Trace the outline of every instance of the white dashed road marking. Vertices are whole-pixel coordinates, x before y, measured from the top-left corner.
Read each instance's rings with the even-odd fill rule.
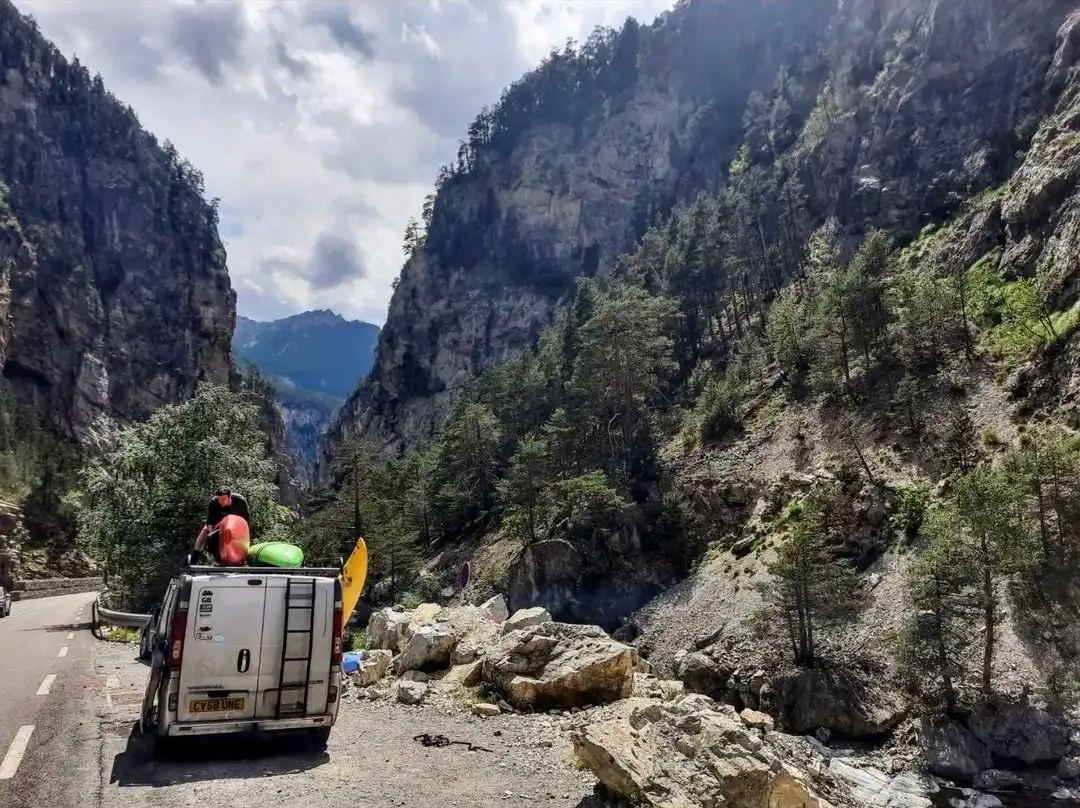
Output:
[[[64,646],[59,649],[58,658],[66,657],[68,653],[68,646]]]
[[[0,780],[13,779],[24,756],[31,736],[35,728],[35,725],[24,725],[19,728],[3,760],[0,764]]]
[[[43,680],[36,694],[39,696],[48,695],[53,683],[57,677],[57,674],[48,674]]]

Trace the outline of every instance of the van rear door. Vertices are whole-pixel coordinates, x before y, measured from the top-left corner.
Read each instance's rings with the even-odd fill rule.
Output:
[[[266,599],[263,614],[263,652],[259,672],[257,718],[266,719],[318,715],[325,714],[327,709],[333,636],[334,579],[323,577],[268,575],[266,582]],[[277,711],[279,682],[281,687],[281,711]],[[307,660],[309,649],[311,656],[310,677]],[[305,706],[305,678],[308,686]],[[286,609],[287,592],[290,608]],[[312,626],[312,604],[315,608]],[[283,663],[285,675],[280,676]],[[286,615],[289,629],[286,633]]]
[[[263,613],[266,595],[263,581],[251,575],[205,575],[192,578],[187,634],[185,640],[179,681],[178,720],[184,722],[207,720],[237,720],[254,717],[256,708],[256,694],[262,654]]]

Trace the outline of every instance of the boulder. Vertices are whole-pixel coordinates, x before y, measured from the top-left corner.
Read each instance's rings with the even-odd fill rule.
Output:
[[[928,771],[943,778],[968,783],[979,771],[990,768],[993,764],[991,756],[985,745],[958,723],[952,720],[923,718],[920,727],[920,737],[925,753],[925,764]]]
[[[661,680],[650,674],[637,670],[634,674],[633,695],[668,700],[677,699],[685,694],[685,686],[680,680]]]
[[[774,730],[774,722],[771,716],[751,709],[744,709],[739,716],[744,725],[752,729],[758,729],[768,733]]]
[[[411,619],[408,613],[398,608],[384,608],[373,613],[368,624],[367,635],[368,645],[374,649],[383,649],[398,653],[409,636]]]
[[[457,643],[451,656],[451,664],[456,666],[471,663],[480,655],[477,648],[470,642],[466,640],[462,640]]]
[[[407,641],[393,661],[394,671],[399,675],[410,670],[433,670],[448,667],[459,636],[443,624],[419,626],[409,634]]]
[[[1056,769],[1056,775],[1063,780],[1069,781],[1080,780],[1080,756],[1067,756],[1060,760]]]
[[[483,717],[493,717],[501,714],[500,708],[494,704],[480,702],[473,705],[472,708],[472,712],[477,715]]]
[[[558,612],[564,610],[569,604],[583,569],[582,555],[573,545],[562,539],[554,539],[535,542],[524,549],[508,573],[508,602],[510,610],[518,610],[528,607],[543,606]]]
[[[933,803],[928,794],[937,791],[936,785],[915,776],[902,774],[892,778],[874,767],[857,768],[844,760],[834,759],[829,764],[830,773],[848,785],[858,804],[862,806],[880,806],[884,808],[931,808]]]
[[[422,603],[413,610],[411,617],[414,622],[430,622],[436,618],[443,609],[440,605],[432,603]]]
[[[773,685],[781,724],[788,730],[798,734],[812,733],[821,727],[847,738],[866,738],[885,734],[897,726],[905,716],[905,704],[899,695],[867,681],[861,681],[851,670],[835,667],[822,667],[802,670],[793,675],[781,679]]]
[[[989,769],[978,772],[972,779],[972,784],[975,789],[990,792],[1022,789],[1024,785],[1024,779],[1018,773],[999,769]]]
[[[812,775],[787,762],[735,718],[702,705],[692,698],[665,705],[654,700],[633,698],[602,709],[572,729],[571,740],[577,757],[587,765],[605,787],[635,805],[692,808],[708,805],[729,808],[824,808],[831,805],[854,805],[831,782],[821,781],[825,794],[816,790]]]
[[[709,696],[713,698],[720,698],[726,692],[726,683],[731,677],[732,671],[728,666],[722,665],[703,652],[693,652],[683,656],[677,662],[676,672],[678,677],[685,685],[688,691]]]
[[[392,654],[388,650],[377,649],[364,651],[356,671],[351,676],[354,682],[361,687],[368,687],[383,679],[389,670],[392,658]]]
[[[429,686],[425,683],[413,681],[403,680],[398,682],[395,686],[394,694],[397,701],[409,705],[416,705],[422,702],[428,691]]]
[[[502,623],[508,619],[509,613],[505,598],[501,593],[492,597],[479,607],[489,619]]]
[[[551,621],[552,617],[548,611],[540,606],[518,610],[504,622],[501,633],[505,635],[511,632],[524,629]]]
[[[637,649],[615,642],[599,627],[557,623],[547,621],[528,629],[511,631],[481,662],[483,679],[494,685],[514,707],[541,709],[601,704],[628,697],[632,691]]]
[[[1028,766],[1036,764],[1054,765],[1069,752],[1070,727],[1064,720],[1032,705],[1015,702],[994,702],[978,706],[968,719],[968,727],[973,735],[985,744],[994,758],[1007,765],[1018,761]]]

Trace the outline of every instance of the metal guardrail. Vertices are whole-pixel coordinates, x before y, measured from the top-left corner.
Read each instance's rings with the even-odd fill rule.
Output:
[[[100,605],[100,598],[96,598],[93,602],[91,608],[91,631],[93,636],[98,639],[103,639],[100,629],[103,624],[115,626],[142,629],[151,618],[151,614],[128,613],[108,609]]]

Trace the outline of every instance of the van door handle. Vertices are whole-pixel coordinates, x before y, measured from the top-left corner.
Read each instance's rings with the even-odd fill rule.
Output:
[[[250,664],[250,650],[245,648],[239,651],[237,661],[237,670],[241,673],[245,673],[248,671]]]

